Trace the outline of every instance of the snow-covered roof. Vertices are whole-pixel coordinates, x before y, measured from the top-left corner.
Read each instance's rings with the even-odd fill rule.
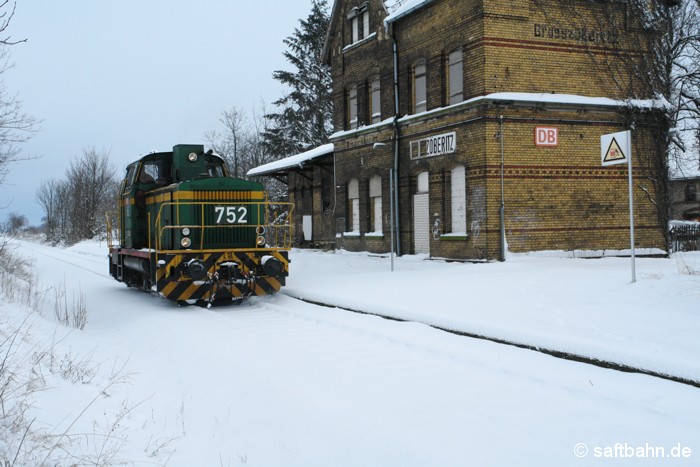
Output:
[[[385,2],[387,9],[390,13],[384,20],[385,24],[388,24],[399,19],[400,18],[405,16],[420,8],[433,1],[433,0],[394,0]]]
[[[435,108],[421,113],[406,115],[400,118],[398,122],[403,122],[424,117],[446,111],[477,104],[487,101],[493,101],[514,102],[536,104],[581,105],[617,108],[630,107],[644,109],[661,108],[665,105],[665,101],[653,99],[643,100],[619,100],[603,97],[592,97],[568,94],[523,93],[519,92],[499,92],[475,97],[459,103],[448,106]],[[344,130],[333,133],[329,138],[332,140],[391,123],[394,119],[391,118],[376,124],[370,125],[351,130]]]
[[[494,93],[483,96],[476,97],[467,101],[467,103],[480,100],[496,100],[554,104],[584,105],[597,106],[620,107],[650,108],[657,108],[663,105],[662,101],[650,99],[644,100],[618,100],[605,97],[593,97],[569,94],[534,93],[512,92],[503,92],[499,93]]]
[[[269,174],[282,171],[296,166],[303,167],[305,163],[315,158],[330,154],[334,151],[334,143],[328,143],[305,152],[256,167],[248,171],[247,176],[257,176]]]

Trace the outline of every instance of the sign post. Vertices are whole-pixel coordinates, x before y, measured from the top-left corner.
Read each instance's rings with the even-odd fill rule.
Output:
[[[634,230],[634,214],[633,191],[632,160],[631,137],[631,131],[625,131],[601,136],[601,166],[621,164],[626,162],[628,166],[628,181],[630,224],[631,272],[631,283],[636,282],[635,253]]]

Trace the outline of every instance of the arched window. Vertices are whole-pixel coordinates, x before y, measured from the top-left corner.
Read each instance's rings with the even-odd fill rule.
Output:
[[[424,60],[416,64],[413,69],[413,113],[425,112],[427,108],[426,73],[426,66]]]
[[[419,194],[424,193],[428,193],[429,189],[429,172],[425,171],[427,172],[422,172],[418,174],[417,179],[417,193]]]
[[[465,166],[458,166],[451,170],[451,231],[454,233],[466,233],[467,229],[466,206],[466,191],[465,170]]]
[[[359,181],[355,178],[349,181],[348,186],[347,215],[349,231],[359,233],[360,231],[359,195]]]
[[[375,233],[382,233],[382,180],[379,175],[375,175],[370,180],[369,194],[370,198],[370,211],[371,231]]]

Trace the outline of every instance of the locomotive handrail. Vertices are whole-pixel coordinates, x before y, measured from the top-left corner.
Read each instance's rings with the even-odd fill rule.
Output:
[[[261,227],[265,229],[265,244],[259,245],[253,240],[255,244],[233,249],[280,250],[287,250],[291,248],[293,235],[291,220],[291,213],[294,207],[293,203],[283,202],[255,201],[186,201],[177,200],[161,202],[154,225],[155,243],[155,249],[160,252],[169,251],[182,253],[183,249],[173,245],[173,249],[163,250],[164,237],[168,231],[178,231],[187,228],[194,232],[199,231],[199,248],[195,249],[193,245],[186,249],[190,251],[208,251],[205,247],[205,233],[217,230],[251,229],[258,233]],[[197,223],[181,223],[180,218],[182,210],[190,206],[200,206],[199,218]],[[207,205],[217,209],[219,223],[207,223],[206,217]],[[246,222],[236,222],[236,208],[247,208],[245,212],[247,216]],[[172,220],[164,221],[164,211],[173,207],[175,211]],[[287,215],[269,212],[275,207],[286,208]],[[252,217],[257,222],[248,222]]]

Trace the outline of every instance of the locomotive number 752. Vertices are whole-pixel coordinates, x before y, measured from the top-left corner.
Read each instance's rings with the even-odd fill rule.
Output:
[[[247,208],[243,206],[216,206],[214,209],[217,216],[216,223],[220,224],[224,222],[231,224],[237,223],[240,224],[247,224],[248,222],[247,216],[248,212]]]

